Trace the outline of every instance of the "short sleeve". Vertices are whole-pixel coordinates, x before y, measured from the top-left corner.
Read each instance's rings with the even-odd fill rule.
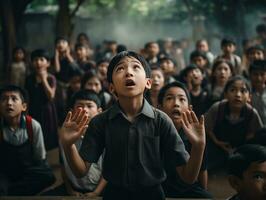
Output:
[[[189,155],[185,148],[185,146],[172,121],[167,115],[161,112],[160,113],[159,129],[161,132],[161,137],[164,151],[165,155],[168,160],[171,160],[173,166],[180,166],[186,164],[189,158]]]
[[[37,160],[44,160],[46,157],[46,152],[44,142],[42,129],[40,123],[33,119],[32,120],[33,138],[33,146],[34,158]]]
[[[255,135],[255,132],[259,129],[263,127],[263,124],[261,119],[256,109],[252,108],[253,113],[251,121],[250,120],[249,131],[250,133],[254,133]]]
[[[79,152],[82,159],[89,162],[90,163],[97,163],[97,162],[99,158],[102,154],[104,149],[105,140],[104,133],[105,133],[104,126],[105,121],[100,119],[102,119],[99,114],[97,116],[93,118],[90,122],[84,138]]]

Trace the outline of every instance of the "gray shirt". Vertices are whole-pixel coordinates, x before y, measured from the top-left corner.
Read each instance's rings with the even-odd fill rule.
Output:
[[[252,100],[252,105],[258,112],[261,118],[264,125],[266,124],[266,89],[264,89],[262,93],[254,92],[252,92],[252,98],[251,102]]]
[[[171,120],[166,114],[154,108],[144,99],[143,107],[133,122],[128,121],[125,115],[121,109],[118,103],[114,104],[111,108],[93,118],[90,123],[81,147],[80,154],[82,158],[90,163],[96,162],[105,148],[105,153],[103,165],[103,177],[111,184],[122,187],[131,188],[129,189],[155,185],[160,183],[165,180],[166,176],[163,163],[166,154],[169,159],[167,162],[172,162],[175,166],[179,166],[183,165],[188,161],[189,155],[185,149],[184,145]]]
[[[3,137],[4,141],[12,145],[18,146],[23,144],[24,143],[28,140],[28,135],[26,127],[26,119],[24,115],[22,115],[20,127],[15,130],[11,130],[2,120],[2,129]],[[40,123],[33,119],[32,118],[33,139],[32,143],[34,159],[38,160],[42,160],[46,158],[46,152],[44,144],[43,134],[42,129]]]

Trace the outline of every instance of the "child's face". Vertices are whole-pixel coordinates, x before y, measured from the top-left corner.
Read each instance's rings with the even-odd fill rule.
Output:
[[[158,55],[159,51],[159,45],[156,43],[151,43],[147,48],[147,53],[149,57],[154,57]]]
[[[81,60],[87,57],[88,55],[87,49],[84,47],[78,47],[76,50],[76,55],[78,60]]]
[[[229,103],[230,106],[232,107],[241,109],[246,103],[250,101],[250,94],[245,84],[242,80],[237,80],[231,85],[225,93],[225,99],[227,99]]]
[[[163,111],[171,118],[175,125],[178,129],[181,128],[181,114],[189,109],[189,106],[188,99],[185,92],[182,88],[176,87],[172,87],[167,90],[163,99],[163,102],[160,108]]]
[[[219,64],[216,68],[214,72],[214,76],[216,80],[216,83],[226,83],[228,80],[232,75],[231,70],[228,64],[226,63],[222,63],[220,64]]]
[[[27,104],[22,102],[19,92],[11,91],[9,92],[4,92],[0,98],[0,108],[1,114],[4,118],[9,119],[15,118],[20,116],[22,112],[25,112],[27,108]]]
[[[191,83],[193,87],[194,86],[197,86],[202,84],[203,79],[203,75],[200,69],[199,68],[195,68],[195,69],[190,70],[187,75],[186,77],[186,81]]]
[[[252,87],[255,89],[263,89],[265,87],[266,83],[266,71],[258,70],[253,70],[252,72],[251,70],[250,76]]]
[[[25,55],[24,54],[23,50],[19,49],[15,52],[15,53],[14,57],[15,61],[19,62],[17,61],[23,61]]]
[[[192,63],[198,66],[199,68],[204,70],[207,63],[207,60],[201,56],[197,56],[199,57],[195,57],[192,59]]]
[[[145,89],[150,89],[151,87],[151,80],[150,78],[146,78],[146,73],[140,61],[133,57],[124,57],[123,59],[119,61],[117,65],[115,66],[112,74],[112,78],[113,82],[111,83],[110,84],[110,88],[111,92],[116,94],[119,97],[136,97],[143,96]]]
[[[93,77],[89,79],[86,83],[84,87],[84,89],[87,89],[95,91],[98,95],[102,89],[102,86],[100,81],[99,78],[95,77]]]
[[[83,108],[86,112],[86,114],[90,117],[88,118],[92,118],[96,115],[101,112],[101,108],[98,108],[97,104],[94,101],[90,100],[77,100],[75,103],[74,107],[73,109],[75,110],[79,108]]]
[[[264,59],[264,55],[263,51],[256,49],[252,50],[248,55],[248,58],[249,62],[253,62],[255,60],[263,60]]]
[[[162,61],[160,65],[160,69],[161,68],[163,72],[166,77],[173,75],[175,71],[175,67],[173,62],[171,60],[167,59],[163,61]]]
[[[79,91],[81,87],[81,77],[79,76],[75,76],[71,78],[69,82],[69,85],[72,91],[75,92]]]
[[[107,76],[107,71],[109,63],[107,62],[103,62],[98,65],[98,70],[101,76],[106,78]]]
[[[227,44],[222,47],[222,49],[225,55],[226,54],[230,54],[234,53],[234,52],[236,49],[235,45],[231,43]]]
[[[39,72],[46,71],[47,69],[50,65],[50,63],[46,58],[42,57],[35,57],[32,62],[33,66],[37,73]]]
[[[266,198],[266,161],[262,163],[252,163],[249,167],[243,174],[243,178],[239,180],[239,184],[237,188],[236,188],[239,194],[241,199],[254,200],[265,200]]]
[[[161,70],[160,70],[154,69],[156,70],[152,70],[151,75],[152,82],[151,89],[157,91],[158,91],[163,87],[164,83],[164,76]]]
[[[206,41],[202,41],[197,45],[197,49],[200,51],[206,52],[210,49],[208,49],[208,45]]]
[[[56,44],[56,49],[61,53],[62,53],[66,51],[68,47],[68,42],[65,40],[59,40]]]

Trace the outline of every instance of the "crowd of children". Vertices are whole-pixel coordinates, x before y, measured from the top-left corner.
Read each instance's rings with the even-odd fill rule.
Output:
[[[230,199],[247,199],[261,200],[266,198],[265,144],[261,140],[265,140],[266,104],[266,72],[265,37],[250,42],[241,56],[236,55],[237,44],[234,39],[227,37],[221,39],[221,54],[215,56],[210,49],[206,39],[198,40],[189,58],[189,62],[184,66],[185,60],[178,44],[169,38],[164,41],[148,41],[139,52],[127,51],[128,47],[115,41],[105,41],[101,48],[94,49],[89,38],[85,33],[80,33],[75,44],[70,44],[66,38],[58,37],[55,41],[55,49],[52,57],[46,49],[37,49],[31,52],[29,62],[24,48],[18,47],[14,49],[7,83],[0,88],[0,117],[1,121],[0,138],[0,195],[71,195],[92,197],[102,195],[104,200],[113,199],[165,199],[165,197],[192,198],[213,198],[208,191],[208,174],[225,169],[228,160],[229,182],[238,193]],[[59,147],[63,184],[43,193],[41,192],[55,181],[54,176],[47,162],[46,151]],[[254,181],[254,190],[244,191]],[[266,34],[266,24],[264,30]]]

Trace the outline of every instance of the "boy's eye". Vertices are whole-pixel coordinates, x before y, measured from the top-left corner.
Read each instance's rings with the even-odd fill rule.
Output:
[[[121,65],[120,67],[117,67],[115,71],[118,72],[123,70],[124,69]]]
[[[265,179],[265,177],[261,174],[254,174],[253,177],[255,180],[260,180],[258,181]]]
[[[134,65],[133,68],[135,69],[139,69],[141,67],[138,65]]]

